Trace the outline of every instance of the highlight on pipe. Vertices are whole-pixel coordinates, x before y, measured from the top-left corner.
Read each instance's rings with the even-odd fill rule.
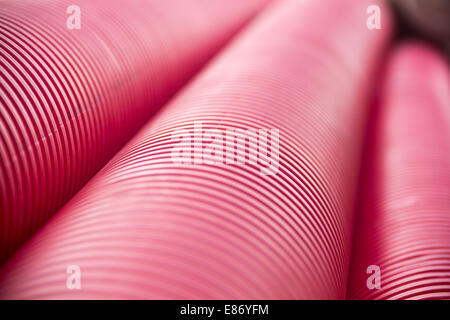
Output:
[[[0,299],[168,299],[172,300],[251,299],[450,299],[450,68],[442,52],[446,31],[445,1],[319,0],[0,0]],[[272,310],[272,302],[214,307],[203,302],[175,307],[178,316],[258,315],[285,318]],[[404,38],[421,35],[421,42]]]

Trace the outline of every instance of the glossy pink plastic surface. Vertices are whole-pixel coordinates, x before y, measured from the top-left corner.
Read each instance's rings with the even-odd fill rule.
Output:
[[[0,263],[41,227],[48,218],[68,200],[114,155],[151,116],[169,98],[251,18],[262,8],[267,0],[163,0],[132,0],[26,1],[0,1],[0,246]],[[66,11],[74,3],[81,9],[80,29],[68,29],[66,22],[70,16]]]
[[[364,187],[361,191],[362,203],[359,209],[353,244],[352,266],[350,272],[348,297],[352,299],[450,299],[450,77],[448,65],[443,57],[426,45],[415,43],[406,43],[393,50],[388,65],[379,102],[371,139],[370,151],[365,159],[367,163]],[[381,288],[369,290],[366,281],[374,272],[366,273],[369,265],[379,266],[381,276]]]
[[[350,0],[304,1],[281,1],[260,16],[154,118],[60,211],[7,263],[0,276],[0,297],[5,298],[48,298],[52,299],[105,298],[267,299],[282,298],[345,298],[357,178],[368,108],[367,100],[378,59],[389,37],[389,14],[382,5],[383,29],[375,32],[366,28],[366,7],[375,2]],[[204,135],[210,129],[257,129],[279,130],[279,159],[272,174],[261,174],[267,163],[260,161],[255,165],[175,163],[172,154],[179,141],[173,135],[183,129],[193,136],[195,123],[201,123]],[[81,267],[82,290],[66,289],[67,269],[71,264]],[[243,150],[233,149],[237,157]],[[211,137],[202,143],[211,143]]]

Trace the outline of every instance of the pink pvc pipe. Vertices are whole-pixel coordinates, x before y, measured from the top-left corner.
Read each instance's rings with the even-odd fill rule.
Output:
[[[389,16],[381,2],[384,29],[375,31],[366,29],[366,7],[375,2],[346,0],[306,1],[281,1],[268,10],[148,124],[6,265],[0,276],[0,298],[56,298],[60,299],[95,298],[205,298],[345,298],[357,173],[367,108],[366,101],[377,59],[389,35]],[[258,150],[256,163],[250,164],[249,159],[255,155],[219,142],[225,131],[237,128],[279,130],[279,162],[276,156],[276,135],[271,136],[267,155],[271,162]],[[67,268],[73,264],[81,269],[81,290],[67,288]],[[246,159],[245,164],[227,163],[219,156],[227,152]],[[212,158],[206,157],[212,138],[206,135],[214,135],[218,146]],[[178,163],[179,146],[187,163]],[[259,134],[258,145],[267,143]],[[203,148],[199,155],[199,140]],[[216,159],[216,164],[204,163]]]
[[[110,0],[106,1],[84,0],[75,1],[81,11],[80,29],[68,29],[66,21],[74,12],[66,13],[67,8],[75,2],[69,1],[1,1],[0,6],[0,246],[0,262],[28,238],[102,167],[166,100],[214,54],[238,29],[262,7],[266,0],[214,0],[202,1],[168,0],[132,1]]]
[[[352,299],[450,299],[450,86],[449,67],[441,56],[425,45],[414,43],[402,44],[393,52],[388,65],[383,89],[381,93],[373,135],[365,185],[362,191],[362,204],[358,211],[359,217],[357,222],[349,284],[348,297]],[[366,269],[371,265],[380,267],[380,289],[374,287],[376,278],[369,279],[370,290],[366,280],[375,273]]]

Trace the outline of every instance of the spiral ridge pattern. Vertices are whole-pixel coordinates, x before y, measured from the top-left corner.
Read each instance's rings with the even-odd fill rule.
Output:
[[[376,122],[371,139],[371,149],[367,159],[368,165],[357,222],[349,284],[348,297],[352,299],[450,299],[450,102],[450,77],[446,60],[431,48],[419,43],[404,43],[394,50],[388,64],[382,91],[379,98]],[[380,288],[368,289],[366,281],[371,274],[366,274],[366,268],[371,265],[379,266],[380,275]]]
[[[266,0],[232,0],[225,3],[221,0],[149,0],[127,0],[125,7],[123,1],[79,0],[80,28],[70,29],[67,25],[72,1],[0,1],[0,263],[41,227],[45,221],[93,176],[133,135],[168,98],[172,95],[262,7]]]
[[[385,24],[383,30],[372,32],[366,28],[365,8],[374,1],[347,0],[307,1],[288,0],[280,2],[264,12],[169,104],[159,113],[60,211],[7,263],[0,276],[0,296],[4,298],[61,299],[96,298],[113,299],[216,299],[345,298],[358,165],[367,111],[367,97],[378,58],[389,36],[389,16],[381,2]],[[65,269],[70,265],[80,266],[83,290],[67,290]],[[235,130],[234,145],[224,138],[227,130]],[[252,139],[257,139],[257,154],[249,151]],[[231,153],[232,163],[222,160]],[[329,21],[325,26],[317,16]]]

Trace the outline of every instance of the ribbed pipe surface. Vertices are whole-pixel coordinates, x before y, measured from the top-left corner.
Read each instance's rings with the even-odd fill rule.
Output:
[[[362,194],[362,203],[359,209],[349,282],[348,297],[352,299],[450,299],[450,80],[448,66],[443,58],[425,45],[414,43],[400,45],[393,53],[388,64],[382,91],[379,98],[376,122],[371,140],[370,151],[366,160],[369,164]],[[380,268],[381,289],[368,289],[367,280],[374,272],[367,273],[367,266],[376,265]],[[370,278],[369,285],[375,285],[375,278]]]
[[[265,12],[203,72],[150,122],[60,211],[9,262],[0,274],[0,298],[65,299],[88,298],[185,298],[189,299],[230,298],[345,298],[357,175],[367,109],[366,100],[377,59],[390,33],[389,16],[382,4],[383,29],[374,31],[366,28],[366,8],[375,2],[346,0],[306,1],[281,1]],[[224,133],[235,129],[250,130],[268,129],[269,140],[258,130],[257,163],[249,163],[256,154],[249,152],[251,138],[243,144],[225,144]],[[70,265],[80,266],[82,290],[66,289],[67,269]],[[244,159],[245,164],[227,163],[220,155],[228,154]],[[276,129],[279,133],[279,160],[276,156]],[[175,156],[182,154],[186,163],[179,163]],[[263,155],[266,145],[271,164]],[[217,148],[210,153],[212,140]]]
[[[74,1],[0,1],[0,263],[28,238],[112,157],[168,98],[213,55],[238,30],[262,7],[266,0],[192,0],[126,0],[83,0],[75,1],[81,12],[80,29],[68,29],[66,19],[72,27],[76,21],[68,18],[76,12],[70,8]]]

